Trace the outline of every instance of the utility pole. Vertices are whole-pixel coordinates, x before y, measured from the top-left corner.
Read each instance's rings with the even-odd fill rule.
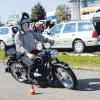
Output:
[[[70,0],[69,2],[73,3],[73,20],[81,20],[80,7],[80,0]]]

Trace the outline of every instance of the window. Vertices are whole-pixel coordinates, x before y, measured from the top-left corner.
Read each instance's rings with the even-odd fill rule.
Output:
[[[89,22],[81,22],[83,23],[78,23],[78,31],[80,32],[85,31],[89,31],[93,30],[92,24]]]
[[[64,24],[59,24],[61,25],[58,25],[54,27],[50,30],[50,33],[55,34],[59,34],[63,25]]]
[[[76,30],[76,24],[74,23],[69,23],[71,24],[66,24],[64,28],[63,33],[75,32]]]
[[[8,28],[0,28],[0,35],[7,34],[8,34]]]

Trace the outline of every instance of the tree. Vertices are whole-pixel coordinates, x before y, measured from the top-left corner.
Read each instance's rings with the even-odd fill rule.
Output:
[[[40,20],[45,19],[46,14],[45,10],[40,3],[38,3],[32,8],[31,15],[31,19],[32,21],[36,21]]]
[[[71,18],[71,12],[68,6],[64,5],[58,5],[56,9],[56,13],[55,13],[57,18],[57,22],[59,22],[63,20],[70,20]]]

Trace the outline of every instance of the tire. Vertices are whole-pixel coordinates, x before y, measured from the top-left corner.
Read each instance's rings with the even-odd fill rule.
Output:
[[[16,62],[12,64],[11,67],[11,73],[15,80],[16,79],[18,82],[23,83],[28,83],[29,80],[28,80],[26,76],[26,72],[23,68],[23,67],[20,63]]]
[[[66,68],[67,67],[63,67],[59,65],[60,66],[57,66],[55,75],[60,84],[65,88],[70,89],[76,89],[77,83],[77,79],[75,75],[72,70],[68,67]]]
[[[80,53],[84,52],[85,48],[85,45],[83,41],[81,40],[76,40],[73,45],[74,52],[76,53]]]
[[[5,41],[0,41],[0,50],[5,50],[6,46],[4,42]]]

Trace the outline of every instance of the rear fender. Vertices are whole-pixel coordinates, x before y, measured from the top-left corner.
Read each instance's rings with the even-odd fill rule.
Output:
[[[16,62],[17,61],[13,61],[11,58],[7,61],[6,65],[7,65],[5,69],[6,74],[7,72],[10,73],[11,73],[11,68],[12,64]]]

